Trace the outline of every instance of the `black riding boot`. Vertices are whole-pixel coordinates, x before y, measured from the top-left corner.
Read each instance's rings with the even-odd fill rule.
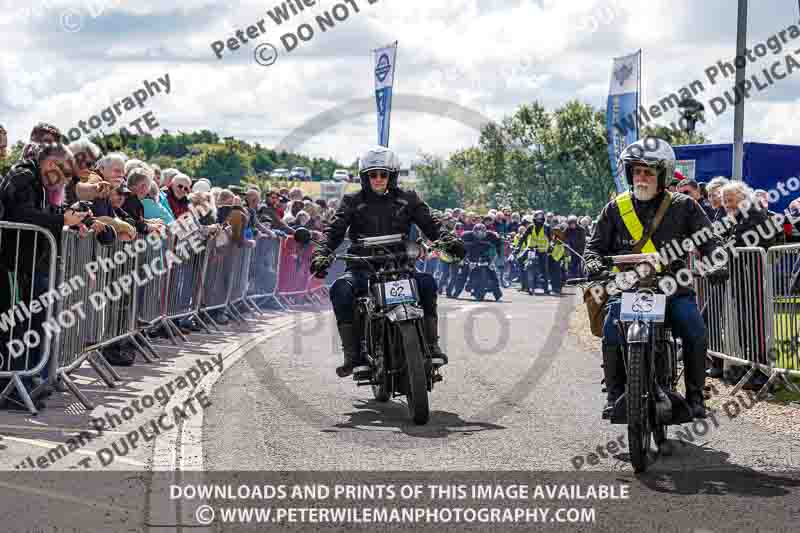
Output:
[[[336,368],[336,372],[339,377],[345,377],[351,375],[354,367],[354,360],[357,354],[357,341],[355,333],[355,329],[352,323],[339,323],[338,329],[342,343],[343,355],[343,365]]]
[[[690,344],[684,341],[683,345],[684,355],[684,366],[686,393],[686,399],[694,418],[706,418],[704,402],[705,366],[705,359],[707,351],[707,339],[704,338],[701,342]]]
[[[448,365],[448,357],[442,350],[438,342],[439,338],[438,333],[438,317],[435,315],[432,316],[426,315],[423,320],[423,325],[425,341],[429,348],[433,359],[440,359],[444,361],[440,366]]]
[[[626,381],[624,362],[621,349],[615,345],[603,345],[602,349],[603,357],[603,366],[607,396],[607,402],[603,409],[602,416],[603,419],[609,419],[614,410],[614,406],[616,402],[624,392],[625,383]]]

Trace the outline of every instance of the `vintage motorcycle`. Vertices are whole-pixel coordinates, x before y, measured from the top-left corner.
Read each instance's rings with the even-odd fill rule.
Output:
[[[445,361],[432,357],[424,339],[423,322],[424,312],[421,306],[413,268],[423,251],[420,245],[399,234],[359,239],[353,243],[365,255],[336,254],[335,259],[365,265],[370,270],[367,293],[357,295],[355,303],[355,325],[360,334],[359,348],[361,357],[367,364],[353,368],[353,378],[359,386],[371,386],[375,399],[384,402],[398,396],[406,396],[410,416],[417,425],[427,424],[430,416],[428,392],[432,392],[435,383],[442,381],[439,368]]]
[[[529,295],[534,295],[538,280],[536,279],[537,273],[536,266],[538,261],[542,260],[545,258],[544,254],[540,254],[536,249],[529,249],[523,252],[524,255],[521,257],[522,263],[522,275],[526,277],[528,285],[527,285]],[[545,290],[546,292],[548,289],[548,276],[545,274],[543,282]]]
[[[678,345],[671,335],[670,326],[666,319],[667,296],[659,288],[658,281],[676,266],[664,272],[658,272],[657,265],[658,254],[632,254],[609,257],[610,263],[624,271],[590,278],[568,279],[568,285],[592,282],[606,283],[612,281],[617,291],[621,291],[621,313],[616,325],[624,342],[622,346],[627,379],[624,394],[618,399],[610,419],[611,424],[627,424],[631,461],[636,473],[647,471],[651,436],[657,446],[667,441],[667,426],[692,422],[693,418],[687,402],[676,390],[680,376],[678,356]]]
[[[465,259],[460,268],[453,292],[453,298],[457,298],[465,288],[477,301],[482,301],[486,294],[490,290],[489,281],[493,270],[496,278],[496,268],[491,259],[487,257],[482,257],[476,261],[474,260]]]

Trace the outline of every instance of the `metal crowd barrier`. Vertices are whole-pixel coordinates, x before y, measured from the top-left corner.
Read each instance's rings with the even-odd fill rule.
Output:
[[[208,239],[197,233],[197,242],[204,244],[196,249],[189,245],[188,236],[170,235],[168,249],[174,256],[162,258],[169,270],[164,300],[165,307],[163,311],[164,323],[183,339],[188,340],[174,321],[182,319],[194,319],[209,334],[210,330],[200,316],[200,309],[205,272],[207,267],[209,251]],[[176,264],[170,264],[170,259],[181,261]],[[174,342],[174,338],[171,334],[170,339]]]
[[[200,312],[215,328],[220,329],[210,313],[223,310],[228,306],[229,284],[229,277],[226,273],[226,260],[229,267],[233,248],[230,243],[221,246],[217,239],[212,239],[207,242],[208,256],[205,277],[202,284],[201,305]]]
[[[234,314],[243,322],[244,318],[237,308],[237,305],[260,314],[263,312],[247,298],[247,294],[249,285],[249,274],[252,258],[254,254],[254,248],[248,247],[241,247],[235,255],[234,265],[232,269],[232,273],[231,288],[229,298],[229,307]]]
[[[768,325],[770,336],[770,361],[772,365],[770,379],[774,379],[779,374],[783,382],[790,384],[790,388],[797,389],[785,376],[800,376],[800,244],[773,246],[767,253],[767,265],[769,289],[767,296],[767,308],[770,312]]]
[[[3,288],[0,303],[0,336],[2,343],[0,350],[0,380],[9,380],[0,394],[0,400],[10,397],[12,390],[16,390],[20,398],[31,413],[36,414],[37,410],[22,380],[40,376],[45,372],[51,383],[55,376],[55,366],[49,357],[52,345],[50,336],[44,333],[41,324],[51,322],[53,314],[53,305],[46,305],[40,295],[54,294],[57,280],[56,268],[58,248],[53,233],[41,227],[22,223],[0,222],[0,284]],[[31,246],[30,255],[20,250],[21,245]],[[41,383],[32,391],[33,397],[47,383]]]
[[[730,277],[725,284],[713,286],[704,278],[695,275],[695,285],[699,307],[706,321],[709,342],[708,353],[712,356],[749,369],[730,393],[735,395],[759,369],[770,377],[758,394],[766,392],[771,384],[780,378],[789,389],[800,391],[786,376],[800,376],[798,361],[797,333],[800,328],[800,307],[795,306],[796,298],[792,296],[792,273],[800,256],[800,245],[772,247],[768,252],[761,248],[753,247],[735,248],[735,254],[729,254],[728,266]]]
[[[233,243],[219,244],[216,239],[202,239],[203,246],[196,249],[185,244],[186,236],[167,235],[161,238],[101,244],[90,230],[82,237],[78,232],[66,229],[61,233],[60,250],[52,234],[39,226],[1,222],[0,227],[0,264],[7,270],[1,274],[7,279],[4,303],[0,291],[0,329],[4,330],[4,344],[42,331],[50,331],[53,337],[43,334],[40,349],[27,349],[17,358],[10,358],[7,349],[0,352],[0,379],[10,379],[2,394],[5,398],[15,387],[31,413],[37,413],[32,399],[37,389],[29,395],[22,379],[38,377],[48,380],[40,386],[50,385],[70,391],[88,410],[95,406],[77,387],[70,375],[86,361],[112,389],[121,378],[104,354],[104,349],[123,342],[134,347],[148,363],[160,358],[146,336],[155,328],[163,328],[176,345],[176,338],[187,339],[173,321],[192,317],[209,333],[202,317],[218,328],[210,313],[221,309],[240,321],[244,319],[240,310],[262,312],[253,300],[269,298],[283,305],[302,300],[320,304],[345,267],[339,262],[333,266],[325,280],[314,279],[308,271],[313,247],[300,245],[292,239],[258,239],[255,248],[240,247]],[[29,303],[39,297],[40,293],[50,294],[50,305],[41,305],[41,312],[23,321],[27,307],[19,308],[12,305],[20,299]],[[31,254],[19,252],[19,242],[33,243]],[[28,256],[37,256],[40,261],[34,264]],[[26,233],[21,240],[16,239],[19,232]]]
[[[258,304],[259,301],[273,301],[282,309],[286,309],[276,296],[278,285],[279,256],[281,248],[281,240],[276,238],[259,238],[256,242],[256,247],[252,255],[249,272],[249,283],[247,297],[257,308],[261,309]]]
[[[308,298],[309,268],[313,247],[308,244],[304,245],[297,242],[290,236],[281,242],[280,258],[278,272],[278,283],[277,296],[287,306],[303,303]]]

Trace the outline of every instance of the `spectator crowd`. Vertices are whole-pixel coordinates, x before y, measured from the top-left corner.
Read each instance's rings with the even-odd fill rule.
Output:
[[[50,231],[59,245],[64,227],[78,232],[81,238],[93,238],[104,244],[157,234],[164,235],[171,223],[188,217],[207,235],[240,247],[255,247],[257,238],[283,239],[302,227],[320,233],[336,214],[338,201],[311,198],[299,188],[276,188],[263,194],[258,188],[215,187],[209,179],[192,177],[175,168],[161,169],[157,164],[133,158],[121,152],[105,153],[87,138],[63,145],[64,136],[55,126],[41,122],[34,127],[20,157],[0,180],[0,220],[32,224]],[[447,229],[460,236],[479,225],[501,237],[511,249],[530,237],[531,229],[546,225],[548,241],[553,234],[553,246],[566,246],[556,260],[568,278],[582,275],[582,255],[595,225],[590,217],[532,211],[520,212],[504,207],[481,214],[459,208],[433,211]],[[668,189],[691,196],[702,207],[711,222],[735,220],[719,238],[731,240],[738,246],[753,246],[744,236],[773,219],[777,232],[760,232],[759,246],[765,249],[776,244],[796,242],[800,223],[792,224],[769,209],[769,195],[763,190],[751,190],[745,183],[718,177],[703,185],[677,172]],[[49,249],[34,239],[20,238],[21,232],[2,229],[0,255],[0,313],[12,308],[26,294],[33,300],[47,290],[49,281]],[[135,356],[134,347],[124,341],[102,348],[105,359],[115,365],[131,365]],[[25,380],[26,388],[42,392],[34,399],[40,402],[53,391],[46,386],[47,368],[40,376]],[[9,360],[0,371],[26,369],[29,361]],[[201,329],[191,318],[177,322],[184,333]],[[0,162],[6,157],[7,133],[0,125]],[[0,332],[0,346],[5,346],[17,333],[4,331]],[[215,312],[214,319],[224,325],[230,318],[224,309]],[[789,211],[800,219],[800,198],[790,204]],[[41,330],[41,313],[31,318],[30,329]],[[441,272],[452,277],[454,268],[441,259]],[[717,362],[710,372],[715,378],[722,374],[721,366]],[[12,396],[7,403],[12,409],[22,404]],[[746,200],[750,206],[748,211],[740,209]],[[152,335],[167,335],[165,331],[152,331]],[[500,268],[507,257],[497,257]],[[756,384],[761,383],[763,376],[756,374]],[[8,382],[0,379],[0,391]],[[37,356],[35,348],[28,356]]]
[[[106,245],[119,241],[129,241],[156,233],[163,236],[172,222],[188,218],[208,236],[216,237],[218,245],[230,243],[242,247],[254,247],[259,238],[278,239],[292,234],[301,226],[318,233],[335,214],[337,202],[310,198],[299,188],[270,190],[264,197],[258,188],[216,187],[206,178],[195,178],[175,168],[160,168],[157,164],[130,157],[122,152],[103,153],[99,146],[85,138],[66,144],[58,127],[40,122],[33,129],[20,157],[0,180],[0,219],[7,222],[32,224],[51,232],[60,249],[63,229],[75,230],[83,238],[93,238]],[[8,312],[25,295],[32,301],[48,290],[50,251],[42,242],[18,231],[5,229],[0,236],[0,312]],[[135,357],[135,347],[125,340],[103,348],[102,354],[111,365],[131,365]],[[40,376],[22,379],[27,390],[37,392],[31,396],[41,406],[52,390],[47,384],[47,367]],[[23,357],[7,359],[0,371],[22,370],[39,358],[39,348],[33,348]],[[24,334],[24,328],[9,331],[3,330],[0,340],[4,352],[8,342]],[[182,332],[196,331],[201,328],[191,318],[177,322]],[[41,332],[44,313],[36,313],[28,325],[31,330]],[[7,133],[0,125],[0,162],[6,158]],[[20,398],[12,395],[4,402],[8,408],[24,408]],[[224,309],[214,312],[215,321],[224,324],[231,318]],[[167,336],[167,331],[149,331],[149,334]],[[9,380],[0,379],[0,390],[4,389]]]

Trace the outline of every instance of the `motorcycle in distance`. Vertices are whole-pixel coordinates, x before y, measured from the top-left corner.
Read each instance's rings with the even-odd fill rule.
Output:
[[[525,276],[528,282],[528,295],[534,295],[537,284],[536,275],[537,277],[536,265],[538,261],[547,257],[543,254],[539,254],[537,250],[533,249],[529,249],[524,252],[521,276]],[[544,282],[545,292],[547,292],[549,280],[547,275],[544,275]]]
[[[424,312],[421,306],[416,281],[413,275],[415,263],[422,253],[420,245],[399,234],[359,239],[353,243],[368,255],[336,254],[334,259],[363,264],[370,270],[367,293],[355,295],[355,329],[360,332],[359,352],[367,364],[353,368],[353,378],[359,386],[371,386],[375,399],[383,403],[398,396],[406,396],[410,416],[416,425],[424,425],[430,420],[429,393],[433,391],[434,384],[443,380],[438,368],[444,361],[432,357],[424,340],[423,323]],[[301,234],[301,240],[311,240],[310,235]]]
[[[598,282],[604,284],[613,280],[622,297],[620,318],[615,324],[624,340],[622,347],[627,380],[624,393],[617,401],[610,419],[611,424],[627,424],[631,463],[636,473],[646,472],[651,436],[657,446],[667,441],[667,426],[692,422],[693,418],[687,402],[677,391],[679,377],[677,346],[666,319],[667,296],[659,289],[658,282],[668,271],[675,271],[681,265],[673,265],[665,272],[657,272],[658,254],[630,254],[609,257],[610,264],[626,272],[604,274],[596,277],[569,279],[566,284],[573,285]]]
[[[512,239],[507,236],[503,238],[504,244],[504,257],[501,271],[499,274],[500,283],[504,289],[510,288],[513,282],[518,280],[519,275],[515,272],[516,266],[514,252],[512,245]]]
[[[482,257],[476,261],[464,260],[462,269],[466,269],[466,275],[461,274],[455,288],[453,297],[457,298],[464,289],[466,279],[466,290],[471,293],[476,301],[483,301],[486,294],[490,289],[488,285],[493,272],[496,280],[497,278],[496,268],[492,259],[486,257]],[[495,298],[499,299],[501,295],[499,288],[496,286],[490,290],[494,291]]]

